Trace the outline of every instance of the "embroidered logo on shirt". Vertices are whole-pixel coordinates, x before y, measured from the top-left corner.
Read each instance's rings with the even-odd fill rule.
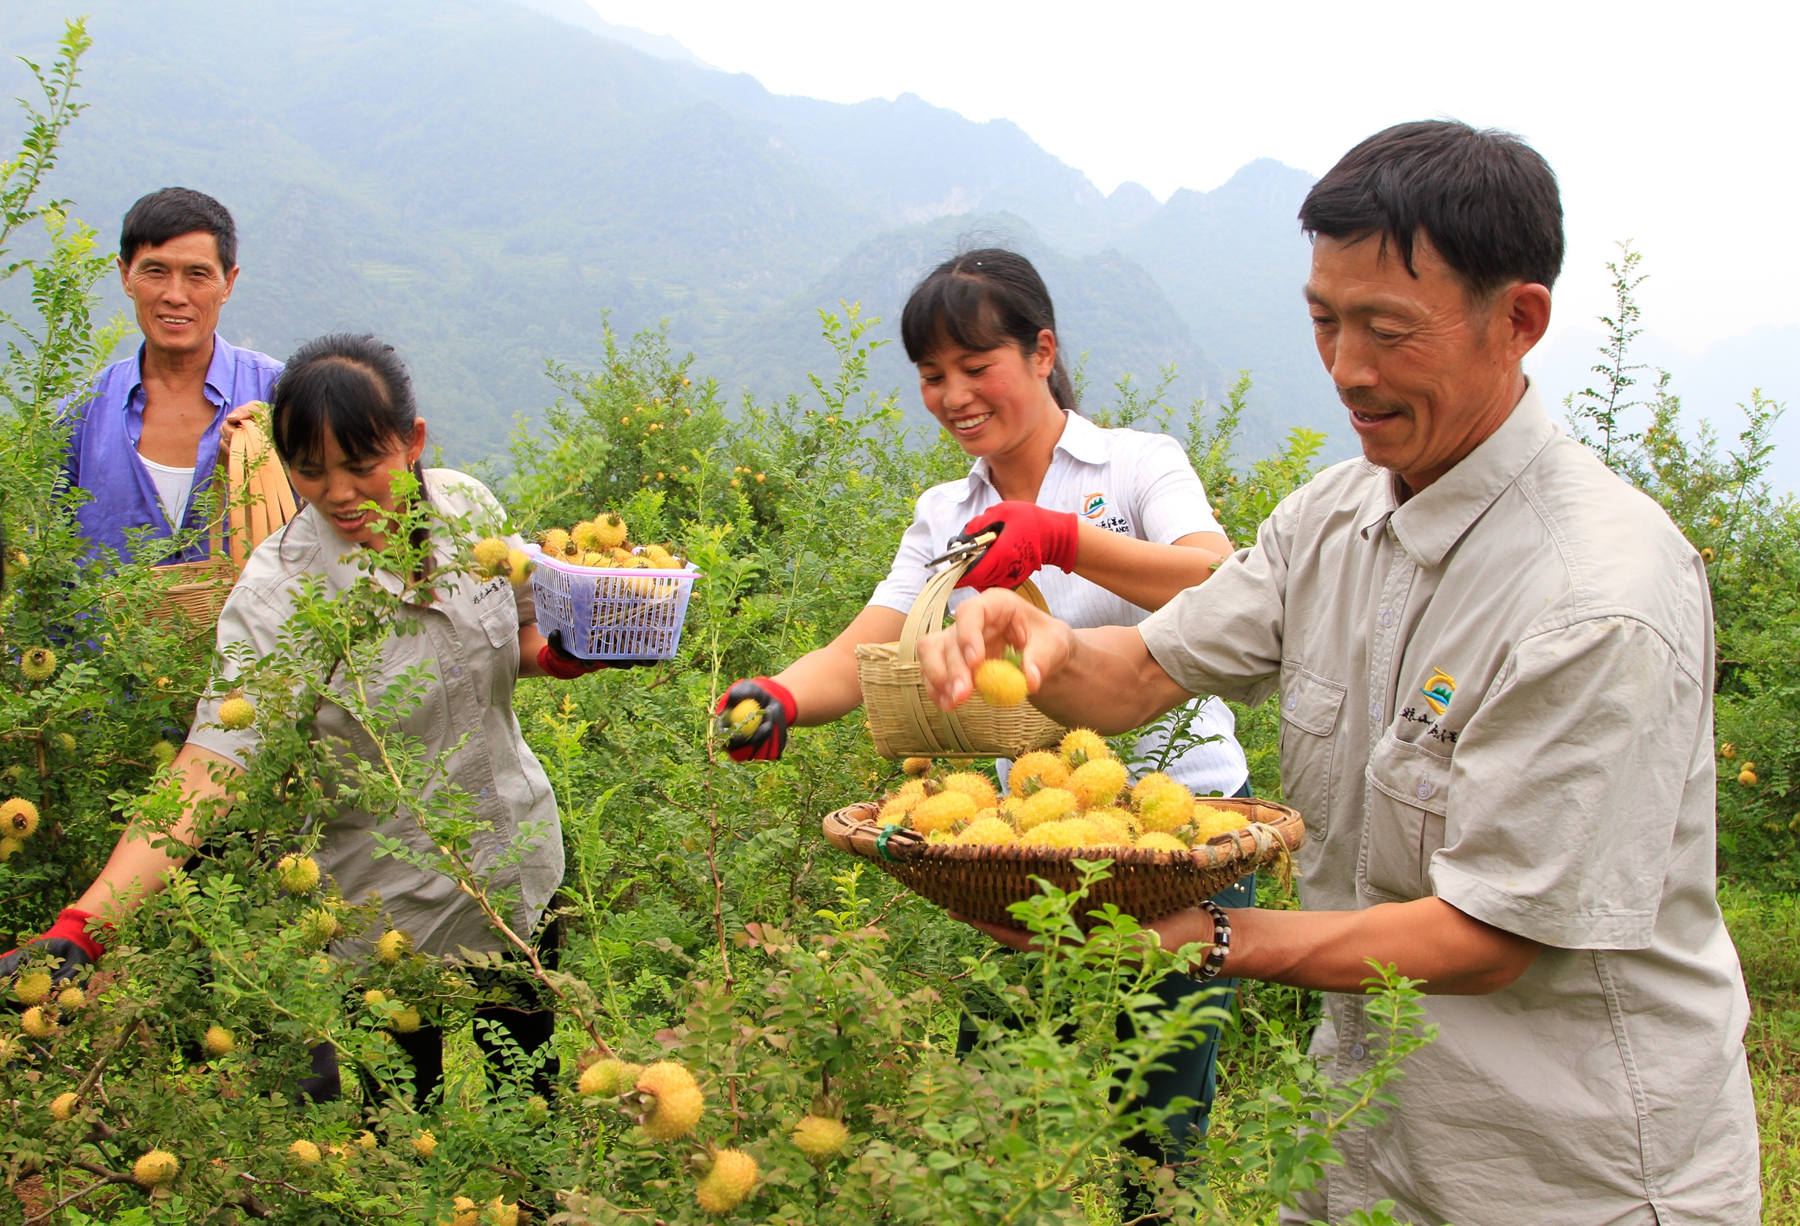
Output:
[[[1452,699],[1456,688],[1456,680],[1440,669],[1435,668],[1432,675],[1420,691],[1426,702],[1438,716],[1443,716]]]
[[[1084,496],[1081,512],[1082,516],[1090,520],[1097,520],[1106,511],[1106,500],[1103,492],[1096,492]]]

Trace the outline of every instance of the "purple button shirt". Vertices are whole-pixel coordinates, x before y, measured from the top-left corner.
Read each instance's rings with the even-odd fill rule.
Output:
[[[148,527],[152,538],[166,539],[176,530],[167,519],[151,477],[137,454],[146,399],[141,370],[143,346],[136,355],[108,366],[99,376],[92,394],[69,410],[75,422],[64,464],[69,483],[90,493],[90,500],[78,509],[77,518],[84,535],[95,547],[108,547],[129,558],[127,529]],[[228,410],[253,401],[269,400],[282,364],[265,354],[232,346],[215,333],[214,349],[202,392],[217,412],[198,445],[192,495],[200,494],[216,468],[220,430]],[[182,528],[204,527],[196,497],[190,496]],[[167,561],[195,561],[207,557],[209,543],[203,537],[196,546]]]

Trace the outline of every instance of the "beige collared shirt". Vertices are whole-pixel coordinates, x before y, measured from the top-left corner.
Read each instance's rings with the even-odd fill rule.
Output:
[[[439,584],[434,604],[404,606],[418,633],[392,635],[385,645],[379,673],[386,679],[422,666],[434,677],[421,702],[400,726],[432,756],[452,749],[468,738],[449,760],[449,781],[465,791],[491,828],[475,837],[477,871],[491,870],[531,823],[535,830],[520,862],[492,873],[491,886],[519,898],[516,924],[532,927],[563,878],[563,850],[555,799],[548,779],[524,740],[512,706],[519,668],[518,631],[536,618],[529,588],[516,592],[504,577],[478,583],[462,578]],[[453,954],[459,946],[483,952],[500,949],[502,941],[451,879],[412,868],[390,857],[376,858],[375,829],[424,853],[432,843],[413,821],[402,818],[377,826],[371,814],[345,807],[325,825],[317,859],[348,901],[358,902],[377,894],[393,926],[406,930],[424,953]],[[328,597],[366,577],[349,560],[352,550],[312,506],[257,547],[221,613],[217,637],[219,647],[248,642],[261,654],[274,650],[303,575],[321,576]],[[491,493],[471,477],[443,468],[424,472],[430,502],[446,513],[499,525],[505,517]],[[216,725],[217,700],[201,703],[189,741],[235,761],[247,762],[259,742],[254,728],[232,733]],[[367,760],[375,753],[371,740],[341,707],[327,704],[319,711],[318,732]],[[395,577],[379,573],[376,579],[397,594],[401,586]],[[228,657],[221,671],[228,680],[237,672]]]
[[[1715,898],[1711,607],[1702,562],[1660,509],[1556,428],[1532,389],[1498,431],[1440,480],[1398,506],[1391,474],[1360,459],[1336,465],[1282,502],[1250,547],[1139,626],[1153,658],[1184,688],[1255,702],[1279,688],[1284,797],[1306,816],[1310,841],[1299,857],[1307,909],[1352,909],[1435,894],[1470,915],[1547,947],[1517,983],[1490,996],[1428,998],[1439,1039],[1407,1062],[1387,1124],[1339,1140],[1345,1165],[1329,1169],[1321,1203],[1302,1207],[1333,1222],[1388,1197],[1403,1220],[1461,1226],[1754,1223],[1759,1217],[1758,1136],[1742,1041],[1748,1007],[1739,964]],[[1314,1051],[1345,1075],[1367,1063],[1369,1034],[1359,997],[1331,994]]]

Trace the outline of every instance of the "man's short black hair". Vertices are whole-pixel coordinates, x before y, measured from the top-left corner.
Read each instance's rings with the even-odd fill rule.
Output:
[[[119,251],[121,259],[128,269],[141,248],[159,246],[181,235],[204,231],[214,235],[222,272],[229,272],[236,264],[237,240],[234,221],[229,211],[215,199],[202,193],[181,187],[167,187],[145,195],[135,202],[123,220]]]
[[[1476,129],[1458,121],[1436,120],[1399,124],[1369,137],[1347,153],[1309,192],[1298,215],[1304,232],[1345,241],[1378,234],[1384,246],[1391,241],[1412,275],[1415,236],[1422,231],[1477,299],[1517,281],[1553,287],[1564,258],[1563,213],[1555,175],[1542,156],[1510,132]]]

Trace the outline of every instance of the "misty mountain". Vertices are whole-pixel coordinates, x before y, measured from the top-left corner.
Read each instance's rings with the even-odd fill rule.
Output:
[[[1180,193],[1163,206],[1134,183],[1105,195],[1006,121],[975,123],[909,95],[848,106],[770,94],[750,77],[704,67],[671,40],[610,26],[573,0],[314,0],[310,3],[92,0],[81,99],[89,104],[49,185],[112,243],[122,211],[142,192],[174,182],[209,192],[230,205],[240,224],[242,276],[222,328],[232,340],[280,355],[323,330],[370,329],[400,346],[449,455],[463,460],[499,449],[515,413],[536,411],[552,396],[542,360],[597,364],[603,311],[625,333],[666,320],[673,343],[696,352],[698,370],[768,397],[804,389],[804,371],[828,362],[815,311],[849,298],[894,326],[907,289],[939,258],[987,233],[1001,233],[1039,262],[1056,297],[1070,356],[1086,353],[1090,387],[1177,362],[1183,394],[1218,393],[1226,371],[1255,369],[1257,426],[1340,418],[1313,354],[1296,294],[1305,256],[1291,219],[1305,175],[1259,162],[1213,193]],[[23,95],[30,81],[10,56],[48,57],[68,9],[50,0],[13,0],[0,11],[1,89]],[[912,373],[895,345],[881,352],[876,374],[916,409]],[[17,112],[0,122],[0,136],[20,131]],[[652,39],[650,54],[620,38]]]

